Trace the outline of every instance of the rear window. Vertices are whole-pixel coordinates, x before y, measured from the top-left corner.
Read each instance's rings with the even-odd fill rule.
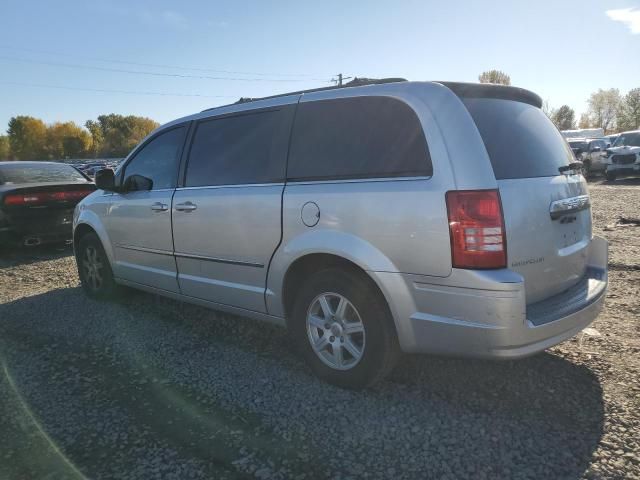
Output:
[[[516,101],[486,98],[462,98],[463,101],[478,127],[491,161],[496,179],[509,179],[554,176],[559,175],[559,168],[575,161],[571,150],[558,130],[540,109],[532,105]]]
[[[389,97],[356,97],[350,98],[304,102],[299,104],[294,126],[289,159],[288,178],[295,180],[318,180],[406,176],[431,176],[432,167],[423,130],[415,112],[403,102]]]
[[[86,182],[88,181],[80,172],[70,165],[62,164],[29,164],[18,162],[14,164],[8,164],[0,165],[0,183],[5,184],[51,183],[60,182]]]

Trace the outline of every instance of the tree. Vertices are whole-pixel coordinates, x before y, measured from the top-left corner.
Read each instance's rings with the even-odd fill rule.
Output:
[[[599,89],[597,92],[592,93],[588,101],[589,109],[588,111],[590,119],[596,128],[602,128],[605,133],[614,128],[616,117],[621,101],[619,90],[613,88],[608,90]]]
[[[90,133],[92,140],[90,150],[88,153],[95,158],[99,156],[102,150],[104,138],[100,124],[97,121],[89,120],[85,123],[85,126]]]
[[[119,157],[124,156],[130,151],[146,136],[153,130],[159,126],[158,123],[148,118],[135,116],[124,116],[116,114],[100,115],[96,121],[88,121],[86,124],[87,128],[91,133],[94,143],[99,146],[96,155],[111,156]]]
[[[2,135],[0,135],[0,161],[5,160],[9,160],[10,158],[10,144],[8,136]]]
[[[48,157],[52,159],[73,158],[79,158],[86,155],[90,151],[92,139],[89,133],[73,122],[66,122],[64,123],[56,123],[48,127],[47,132],[47,141],[46,148]]]
[[[511,81],[509,75],[501,71],[497,70],[490,70],[481,73],[478,78],[479,78],[480,83],[489,83],[505,85],[511,85]]]
[[[9,123],[8,134],[12,155],[19,160],[29,160],[42,159],[46,156],[45,147],[47,128],[46,124],[42,120],[27,116],[17,116],[10,119]]]
[[[589,113],[585,112],[583,112],[580,117],[580,119],[578,123],[578,128],[583,129],[591,128],[593,127],[593,123],[591,118],[590,117]]]
[[[617,117],[617,124],[619,131],[632,130],[640,128],[640,88],[636,88],[629,91],[623,98],[621,102]]]
[[[567,105],[562,105],[561,107],[554,111],[551,117],[552,120],[559,130],[569,130],[575,128],[575,113],[573,109]]]

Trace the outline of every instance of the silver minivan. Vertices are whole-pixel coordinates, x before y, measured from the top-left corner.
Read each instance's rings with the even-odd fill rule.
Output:
[[[78,205],[74,218],[74,247],[81,283],[88,296],[101,299],[113,296],[119,286],[133,287],[177,299],[285,326],[315,374],[339,386],[359,388],[372,384],[391,369],[400,352],[515,359],[539,352],[571,337],[592,322],[602,307],[607,285],[607,242],[592,235],[590,203],[586,184],[563,137],[541,110],[541,98],[526,90],[498,85],[407,81],[301,92],[224,106],[173,121],[157,129],[131,152],[115,173],[105,169],[96,175],[97,190]]]

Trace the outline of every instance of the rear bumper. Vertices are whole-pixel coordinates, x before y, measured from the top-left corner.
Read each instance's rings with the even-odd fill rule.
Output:
[[[0,218],[0,244],[11,245],[24,245],[26,240],[33,239],[39,240],[33,244],[40,244],[56,242],[68,240],[72,238],[72,230],[73,210],[65,211],[53,212],[46,217],[23,219],[18,220],[6,217]]]
[[[377,280],[390,302],[401,347],[406,352],[425,353],[492,358],[519,358],[534,354],[572,337],[592,322],[600,312],[606,293],[608,244],[603,238],[594,237],[590,245],[587,273],[575,286],[560,294],[536,304],[526,305],[523,277],[509,270],[478,271],[454,269],[451,276],[439,279],[425,276],[388,273],[376,273]]]

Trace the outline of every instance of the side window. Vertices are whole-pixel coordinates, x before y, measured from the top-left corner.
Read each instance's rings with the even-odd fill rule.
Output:
[[[354,97],[350,98],[304,102],[299,104],[293,131],[287,176],[292,180],[388,177],[397,176],[432,176],[432,166],[423,129],[414,111],[402,101],[388,97]]]
[[[198,125],[194,136],[187,166],[185,186],[207,186],[280,182],[284,180],[287,147],[293,106],[287,106],[276,110],[251,112],[201,121]]]
[[[125,167],[123,180],[133,175],[140,175],[148,178],[152,180],[152,190],[171,188],[175,187],[176,183],[180,153],[184,142],[184,138],[186,131],[186,126],[175,128],[170,130],[157,136],[143,147]]]

